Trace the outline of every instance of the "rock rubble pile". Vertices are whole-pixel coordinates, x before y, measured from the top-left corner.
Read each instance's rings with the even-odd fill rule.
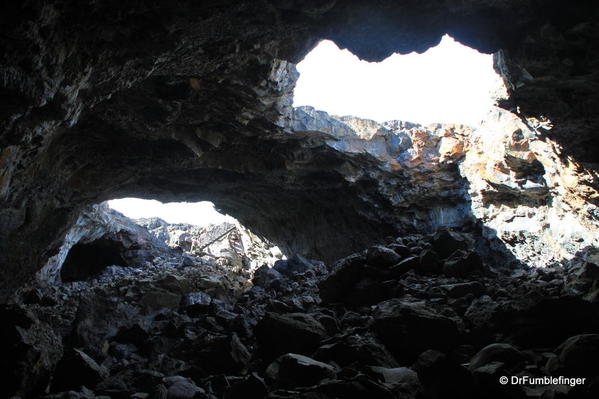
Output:
[[[489,266],[475,251],[475,233],[443,229],[434,234],[401,236],[329,264],[296,256],[257,268],[251,275],[248,271],[174,251],[156,253],[154,260],[139,267],[111,266],[87,280],[49,286],[39,284],[20,290],[11,305],[2,305],[2,374],[8,377],[2,396],[93,399],[124,398],[179,399],[184,398],[423,398],[595,398],[599,390],[599,371],[595,360],[599,354],[599,268],[592,252],[565,268],[521,269],[507,273]],[[581,385],[500,384],[501,376],[585,378]]]

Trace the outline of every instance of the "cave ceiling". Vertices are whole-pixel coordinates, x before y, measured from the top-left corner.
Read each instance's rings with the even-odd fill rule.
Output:
[[[28,279],[59,246],[62,238],[83,207],[116,197],[133,196],[170,201],[209,201],[287,250],[331,260],[399,230],[398,209],[434,204],[436,198],[396,197],[390,192],[408,192],[412,189],[401,173],[377,168],[377,160],[366,155],[342,153],[325,145],[326,135],[290,131],[292,94],[297,75],[294,67],[321,39],[330,39],[367,61],[380,61],[395,52],[421,52],[437,44],[446,32],[467,46],[495,55],[496,69],[502,74],[511,95],[501,106],[520,113],[523,118],[551,119],[555,127],[548,133],[561,147],[560,152],[579,167],[596,172],[597,135],[599,27],[596,2],[524,1],[293,1],[81,1],[8,1],[0,6],[0,220],[0,288],[5,291]],[[587,182],[596,189],[597,180]]]

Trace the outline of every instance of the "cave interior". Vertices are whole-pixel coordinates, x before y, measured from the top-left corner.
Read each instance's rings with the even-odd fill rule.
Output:
[[[137,2],[59,1],[6,1],[0,8],[0,298],[3,397],[27,398],[231,398],[599,398],[599,164],[596,159],[599,98],[599,6],[594,1],[477,1],[416,2],[309,0]],[[395,53],[425,52],[446,34],[482,53],[490,54],[504,85],[489,116],[476,127],[453,124],[418,125],[407,121],[375,122],[353,117],[338,117],[307,107],[292,107],[297,65],[321,40],[328,39],[366,61],[378,62]],[[139,225],[107,206],[105,201],[126,197],[189,202],[208,201],[240,223],[211,231],[150,220]],[[233,255],[220,256],[221,244]],[[244,256],[261,260],[255,267]]]

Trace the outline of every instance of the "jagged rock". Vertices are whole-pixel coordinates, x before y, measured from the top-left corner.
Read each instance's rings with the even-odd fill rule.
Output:
[[[227,399],[237,399],[254,398],[259,399],[266,398],[268,394],[268,389],[263,379],[259,377],[256,373],[253,373],[244,379],[231,386],[225,393],[224,398]]]
[[[146,293],[143,297],[140,302],[146,309],[151,310],[159,310],[164,308],[171,309],[177,309],[181,303],[182,297],[180,294],[178,294],[164,290],[154,290]]]
[[[431,243],[433,248],[438,255],[443,259],[447,258],[451,255],[457,250],[467,250],[470,246],[468,241],[464,236],[452,231],[448,230],[442,230],[433,237]]]
[[[284,275],[290,277],[297,273],[303,273],[309,270],[314,268],[314,265],[299,255],[296,254],[289,258],[290,259],[276,261],[273,267],[273,269]]]
[[[194,358],[193,360],[197,362],[199,366],[214,373],[224,373],[233,374],[241,372],[248,366],[251,356],[247,348],[239,339],[239,337],[234,333],[228,336],[226,335],[210,335],[197,344],[197,348],[194,352]]]
[[[268,312],[257,325],[255,331],[257,341],[265,358],[269,360],[286,353],[294,353],[306,355],[310,355],[318,346],[321,340],[327,337],[326,329],[318,321],[308,314],[297,313],[279,314]]]
[[[512,309],[504,307],[499,303],[495,301],[488,295],[484,295],[475,299],[474,299],[466,310],[464,317],[477,332],[477,334],[482,334],[486,331],[489,332],[494,331],[501,322],[509,318],[509,314]]]
[[[408,257],[412,254],[410,247],[407,246],[399,243],[392,243],[388,245],[388,249],[389,248],[396,252],[402,259]]]
[[[356,2],[239,2],[226,9],[183,3],[169,7],[123,3],[89,6],[91,12],[73,16],[74,0],[56,4],[16,4],[4,9],[1,93],[6,105],[2,107],[0,213],[3,286],[7,291],[30,279],[55,249],[83,206],[101,198],[141,194],[164,200],[214,200],[219,207],[240,217],[262,233],[287,246],[286,251],[321,254],[329,260],[376,242],[402,225],[434,227],[441,223],[458,225],[471,217],[467,207],[471,193],[474,214],[497,231],[499,243],[513,243],[512,254],[538,264],[560,259],[594,243],[596,226],[578,221],[593,221],[597,201],[595,127],[597,98],[594,78],[597,10],[592,3],[575,4],[565,12],[560,3],[450,2],[432,10],[426,4],[382,2],[365,9]],[[383,124],[341,116],[323,123],[317,114],[291,110],[293,87],[298,75],[293,66],[321,39],[328,38],[367,61],[382,60],[394,52],[421,52],[437,42],[445,32],[483,52],[495,53],[495,65],[509,94],[498,103],[511,111],[508,124],[496,114],[477,132],[454,125],[425,127],[400,121]],[[538,239],[539,251],[519,239],[520,235]],[[470,184],[461,179],[455,166],[465,156],[463,172]],[[402,23],[407,14],[413,23]],[[15,31],[22,40],[11,40]]]
[[[510,344],[498,343],[489,345],[479,351],[471,360],[469,366],[471,370],[475,370],[478,368],[483,367],[493,362],[500,362],[506,366],[524,362],[525,357],[521,352]]]
[[[164,378],[168,387],[167,390],[167,399],[183,399],[206,398],[204,390],[196,385],[190,380],[186,378],[178,376]]]
[[[402,296],[402,286],[398,284],[396,280],[375,281],[374,281],[365,277],[355,285],[351,291],[351,293],[344,298],[342,302],[356,306],[373,305],[389,298]]]
[[[384,268],[388,268],[398,263],[401,259],[400,255],[397,254],[394,250],[381,246],[375,246],[368,249],[366,255],[366,261],[368,265],[376,267]]]
[[[315,358],[322,361],[329,362],[333,362],[343,367],[353,364],[365,364],[383,367],[396,367],[398,364],[394,357],[389,352],[387,349],[370,336],[356,334],[352,334],[336,339],[332,342],[328,342],[321,346],[315,353]]]
[[[54,378],[52,382],[52,391],[57,392],[72,390],[78,390],[83,386],[92,388],[108,377],[109,372],[102,366],[97,364],[95,360],[90,357],[82,351],[77,349],[73,349],[65,352],[64,356],[58,363],[54,372]]]
[[[51,372],[62,355],[62,346],[59,339],[49,326],[42,324],[31,312],[14,305],[0,305],[0,318],[2,322],[0,326],[1,347],[0,370],[5,380],[0,391],[3,396],[10,397],[17,395],[25,397],[36,396],[42,393],[50,380]]]
[[[460,250],[457,250],[448,258],[443,262],[443,272],[446,276],[453,277],[461,277],[463,278],[475,273],[481,271],[483,265],[480,256],[474,252],[468,252]]]
[[[192,317],[207,313],[209,310],[213,302],[213,298],[209,295],[203,292],[195,292],[189,294],[184,297],[184,308],[186,313]]]
[[[415,256],[411,256],[404,259],[389,269],[389,275],[399,279],[403,274],[404,274],[411,270],[416,270],[421,273],[432,270],[428,268],[429,262],[423,262],[420,257]]]
[[[593,333],[599,330],[599,320],[596,315],[598,311],[596,307],[580,298],[572,297],[560,297],[543,299],[521,310],[510,315],[509,324],[503,327],[509,330],[510,338],[518,345],[535,345],[556,346],[565,339],[576,334]]]
[[[134,324],[132,326],[119,329],[118,333],[114,336],[114,340],[120,343],[133,344],[140,347],[144,344],[149,337],[148,331],[138,324]]]
[[[280,386],[285,387],[311,386],[317,384],[324,379],[333,379],[336,375],[336,371],[334,367],[322,362],[320,362],[303,355],[288,353],[277,358],[274,362],[270,364],[266,370],[266,375]]]
[[[455,298],[459,298],[469,294],[471,294],[475,297],[478,297],[484,294],[485,290],[484,286],[480,283],[476,281],[459,283],[443,285],[440,287],[446,292],[448,297]]]
[[[406,367],[388,368],[373,366],[370,369],[374,375],[379,376],[382,380],[382,382],[398,396],[408,399],[417,399],[422,393],[422,388],[417,373],[411,369]]]
[[[190,281],[181,277],[170,275],[162,279],[157,282],[158,286],[168,291],[183,295],[187,294],[191,291],[192,287]]]
[[[548,362],[547,367],[548,371],[553,375],[562,375],[574,377],[587,377],[591,378],[599,375],[599,367],[595,360],[599,354],[599,334],[584,334],[571,337],[561,344],[556,350],[557,358]]]
[[[410,362],[414,360],[418,354],[427,349],[447,350],[456,345],[458,334],[457,324],[451,319],[440,315],[422,302],[410,302],[400,299],[391,299],[377,305],[374,315],[374,330],[386,347],[399,359]]]
[[[255,271],[252,283],[256,286],[267,288],[272,288],[276,289],[281,287],[283,275],[277,270],[266,265],[263,265]]]
[[[416,360],[413,366],[422,384],[425,396],[429,397],[438,398],[450,397],[455,398],[468,398],[473,397],[474,383],[472,376],[467,369],[453,360],[443,353],[436,350],[429,349],[420,354]]]
[[[417,273],[426,275],[427,274],[439,274],[442,270],[443,265],[437,254],[434,250],[430,249],[424,249],[420,255],[418,264],[414,268]]]
[[[328,302],[333,302],[338,301],[351,291],[354,284],[360,279],[362,270],[366,259],[361,255],[353,255],[339,261],[333,266],[333,270],[324,280],[319,283],[320,296],[323,301]]]

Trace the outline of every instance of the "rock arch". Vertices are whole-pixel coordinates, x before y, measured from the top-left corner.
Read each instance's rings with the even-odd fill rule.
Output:
[[[283,1],[117,3],[69,1],[53,4],[44,1],[4,4],[1,18],[0,107],[0,289],[6,293],[33,276],[44,260],[55,254],[65,233],[85,205],[127,195],[165,200],[209,200],[284,249],[330,259],[348,253],[398,230],[406,220],[405,209],[436,204],[434,192],[426,198],[401,172],[381,168],[379,158],[340,151],[326,145],[327,135],[292,131],[291,95],[296,75],[293,67],[320,39],[329,38],[364,59],[377,62],[394,52],[423,51],[438,43],[444,33],[483,52],[496,52],[496,68],[505,78],[511,97],[501,105],[536,119],[549,118],[555,126],[550,135],[581,170],[589,171],[582,196],[596,202],[597,105],[597,5],[590,0],[567,6],[559,2],[447,2],[434,6],[429,2]]]

